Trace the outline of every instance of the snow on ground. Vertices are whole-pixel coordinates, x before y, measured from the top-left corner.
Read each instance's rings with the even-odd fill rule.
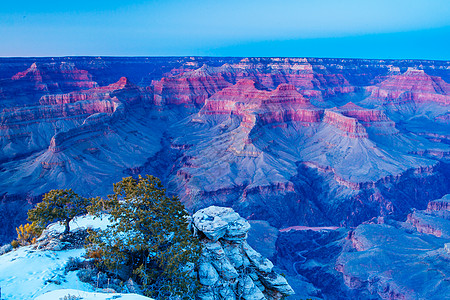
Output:
[[[74,300],[78,299],[89,300],[110,300],[114,299],[127,300],[147,300],[152,298],[150,298],[135,294],[106,293],[87,292],[71,289],[60,289],[62,290],[57,290],[49,292],[38,297],[34,300],[57,300],[64,299],[64,297],[68,297],[66,299]],[[70,296],[74,296],[71,299]]]
[[[93,289],[89,284],[80,282],[74,272],[70,272],[67,276],[64,276],[64,267],[70,257],[80,257],[85,253],[85,249],[78,249],[63,251],[49,251],[33,250],[30,246],[26,246],[0,256],[0,285],[2,293],[2,299],[15,299],[20,300],[27,299],[31,299],[48,291],[64,288],[73,288],[87,291]]]
[[[60,251],[40,250],[35,250],[30,246],[24,246],[0,256],[0,277],[1,299],[14,300],[34,299],[36,297],[50,291],[62,289],[76,289],[82,291],[93,291],[93,287],[86,283],[80,282],[75,272],[70,272],[64,276],[64,267],[70,257],[82,257],[85,253],[85,249],[76,249]],[[71,230],[81,227],[90,228],[100,228],[104,229],[109,223],[107,219],[94,218],[90,215],[77,218],[70,223]],[[46,230],[63,231],[64,227],[56,223],[49,226]],[[137,298],[123,298],[126,299],[139,299]],[[38,299],[46,299],[48,298],[42,297]]]

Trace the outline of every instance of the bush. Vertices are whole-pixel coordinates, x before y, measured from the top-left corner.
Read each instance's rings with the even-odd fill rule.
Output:
[[[69,259],[64,268],[65,273],[81,269],[84,265],[84,262],[78,257],[69,257]]]
[[[13,240],[11,243],[11,246],[15,249],[19,247],[20,245],[18,241],[17,240]]]
[[[98,271],[94,269],[83,269],[79,271],[78,270],[77,276],[81,282],[94,284]]]
[[[198,240],[192,236],[187,227],[187,214],[177,197],[170,198],[166,196],[165,191],[159,179],[148,175],[144,179],[141,175],[137,180],[130,177],[124,178],[121,182],[114,184],[114,194],[108,196],[108,200],[101,200],[87,209],[94,214],[100,214],[106,210],[110,215],[111,224],[106,230],[97,232],[91,231],[86,248],[88,256],[96,259],[98,268],[109,271],[126,281],[130,276],[142,286],[145,294],[160,299],[167,299],[176,295],[183,299],[193,298],[197,285],[196,279],[190,278],[189,270],[183,267],[190,262],[197,262],[200,252],[200,246]]]
[[[23,246],[33,244],[35,243],[37,238],[39,237],[42,232],[42,228],[38,227],[34,222],[32,223],[28,223],[24,225],[20,225],[16,230],[18,236],[17,237],[17,241],[19,245]]]
[[[45,228],[49,223],[58,221],[66,227],[64,233],[70,232],[69,222],[75,217],[87,213],[86,207],[90,204],[89,200],[78,195],[71,189],[66,189],[64,190],[60,189],[58,190],[52,190],[43,196],[43,201],[34,208],[28,211],[28,220],[34,222],[38,227]]]

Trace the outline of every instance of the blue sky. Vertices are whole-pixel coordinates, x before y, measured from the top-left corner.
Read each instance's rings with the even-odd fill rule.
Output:
[[[417,58],[450,60],[450,0],[309,0],[247,1],[243,0],[189,1],[125,1],[105,0],[53,1],[15,1],[3,2],[0,11],[0,56],[64,56],[68,55],[163,56],[207,55],[214,56],[279,56],[324,57],[401,58]]]

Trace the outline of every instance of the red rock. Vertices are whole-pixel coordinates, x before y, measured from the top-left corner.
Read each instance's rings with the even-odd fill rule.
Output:
[[[387,105],[396,104],[419,103],[433,102],[442,105],[450,105],[450,84],[448,84],[439,77],[430,76],[422,70],[420,70],[409,68],[406,72],[400,75],[394,75],[375,86],[369,87],[366,89],[371,92],[369,99],[374,103],[379,103]]]
[[[89,115],[100,112],[111,113],[115,110],[118,105],[115,101],[100,100],[93,102],[81,102],[70,105],[62,105],[42,106],[28,107],[17,110],[4,110],[1,116],[0,123],[3,129],[10,128],[14,128],[17,126],[25,126],[25,122],[39,122],[39,120],[45,120],[61,118],[84,118]]]
[[[395,122],[389,119],[383,111],[376,109],[369,109],[363,108],[351,102],[350,102],[345,105],[336,109],[345,116],[357,119],[363,126],[368,127],[383,127],[393,129],[395,128]]]
[[[177,105],[184,104],[203,105],[206,99],[210,96],[226,87],[231,85],[231,83],[227,82],[223,76],[223,74],[214,74],[208,71],[207,67],[202,67],[203,69],[184,74],[175,77],[163,78],[159,81],[153,82],[155,97],[155,104],[161,105],[168,104],[175,104]]]
[[[287,84],[280,84],[277,89],[270,93],[269,98],[263,101],[259,115],[260,119],[263,124],[280,123],[291,121],[303,122],[307,124],[320,122],[323,110],[317,108],[312,105],[309,100],[304,98],[293,85]]]
[[[55,63],[33,63],[27,70],[18,73],[11,78],[12,80],[26,82],[35,86],[36,90],[51,92],[58,91],[66,91],[70,90],[92,88],[98,86],[96,82],[92,81],[92,77],[86,70],[79,70],[71,63],[66,63],[64,62],[59,64]]]
[[[323,122],[327,123],[331,125],[340,130],[341,134],[353,138],[367,138],[368,134],[364,128],[358,121],[356,118],[347,117],[337,112],[329,110],[325,110]]]
[[[54,94],[42,96],[39,102],[42,105],[54,105],[78,102],[78,101],[95,100],[110,100],[119,94],[126,96],[121,98],[127,98],[126,102],[136,102],[143,99],[149,99],[150,97],[149,93],[141,89],[129,81],[126,77],[123,77],[117,82],[104,87],[97,87],[83,91],[78,91],[65,94]],[[112,101],[118,101],[117,99]]]
[[[123,77],[117,82],[105,87],[98,87],[83,91],[77,91],[65,94],[55,94],[42,96],[38,105],[16,108],[4,109],[0,114],[0,129],[2,130],[1,137],[5,144],[20,145],[21,151],[40,150],[45,146],[48,146],[48,139],[54,134],[55,128],[62,126],[66,131],[74,126],[79,126],[83,120],[92,115],[99,114],[103,114],[110,115],[116,112],[116,115],[122,113],[116,111],[120,107],[138,105],[146,105],[151,99],[151,94],[129,82],[128,79]],[[58,149],[61,147],[53,145],[50,149]],[[11,153],[3,155],[15,155],[15,151]]]
[[[243,124],[254,124],[249,126],[253,126],[256,121],[256,115],[262,124],[280,123],[289,121],[310,122],[319,122],[322,112],[322,110],[316,108],[306,99],[299,93],[293,85],[285,84],[279,85],[277,89],[271,92],[256,89],[254,81],[247,79],[241,79],[238,83],[215,94],[210,98],[206,102],[200,113],[203,114],[233,114],[243,116]]]
[[[408,214],[407,219],[407,223],[409,223],[415,227],[418,232],[433,235],[437,237],[441,237],[443,233],[442,230],[439,225],[429,221],[429,215],[425,214],[420,211],[416,212],[414,212],[410,214]]]

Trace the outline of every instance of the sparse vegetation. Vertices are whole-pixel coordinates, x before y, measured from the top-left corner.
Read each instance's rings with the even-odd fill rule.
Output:
[[[145,177],[140,176],[136,179],[129,176],[114,185],[114,193],[105,199],[99,197],[88,199],[80,196],[70,189],[64,190],[53,190],[44,195],[42,202],[28,212],[29,223],[17,228],[18,238],[11,243],[14,248],[34,243],[45,227],[52,222],[59,222],[65,227],[62,239],[78,240],[70,230],[69,222],[77,216],[90,213],[98,217],[107,215],[111,223],[106,230],[88,230],[89,234],[85,244],[88,259],[70,258],[64,269],[65,273],[76,271],[80,281],[89,283],[98,288],[103,288],[119,291],[123,291],[126,282],[137,282],[145,295],[160,299],[194,299],[199,285],[193,271],[194,263],[198,260],[201,250],[199,242],[188,229],[188,214],[177,197],[168,197],[159,179],[149,175]],[[60,282],[58,278],[50,280],[55,283]]]
[[[42,229],[33,222],[34,223],[28,223],[24,225],[20,225],[16,230],[17,234],[17,241],[18,245],[23,246],[33,244],[37,241],[36,240],[42,232]]]
[[[81,258],[77,257],[70,257],[68,261],[64,267],[64,271],[67,275],[68,272],[79,270],[82,268],[83,268],[84,264]]]
[[[43,200],[34,208],[28,211],[28,220],[34,223],[41,228],[45,228],[49,223],[58,221],[66,227],[64,233],[69,233],[70,229],[69,222],[75,217],[87,213],[86,209],[90,202],[88,199],[79,196],[71,189],[58,189],[56,190],[52,190],[43,196]]]

